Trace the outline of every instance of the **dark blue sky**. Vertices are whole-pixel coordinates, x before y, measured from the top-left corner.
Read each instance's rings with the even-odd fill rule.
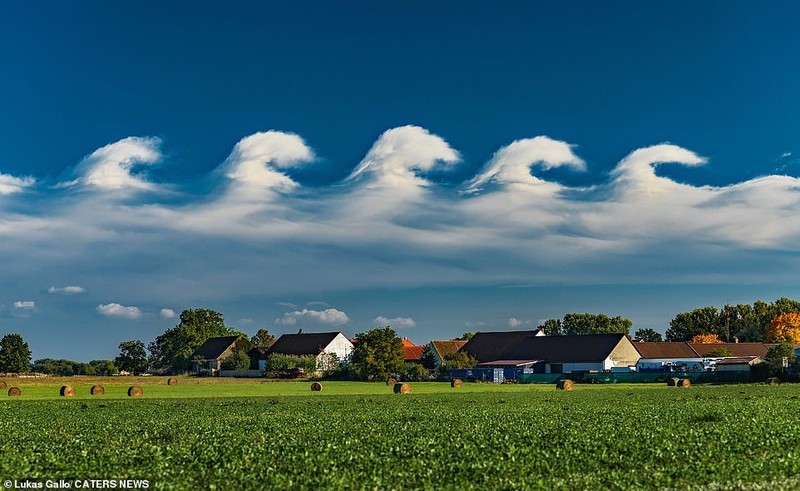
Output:
[[[36,179],[0,197],[0,257],[11,271],[0,282],[0,331],[16,330],[32,341],[35,356],[89,358],[114,355],[117,342],[132,337],[151,339],[174,321],[147,318],[148,312],[213,304],[246,329],[294,330],[301,324],[274,324],[292,311],[312,329],[334,326],[355,334],[379,317],[416,319],[406,333],[417,342],[453,336],[472,326],[504,327],[511,316],[526,325],[573,310],[608,311],[663,331],[672,315],[688,306],[798,294],[794,280],[770,276],[795,264],[794,181],[779,182],[780,193],[728,186],[770,174],[798,176],[800,144],[800,5],[794,2],[725,2],[505,2],[238,2],[233,5],[197,2],[21,2],[2,6],[0,20],[0,177]],[[386,130],[407,125],[423,128],[458,152],[460,163],[447,168],[419,167],[434,195],[411,200],[424,211],[352,217],[348,209],[379,209],[344,181]],[[298,186],[292,194],[240,215],[212,212],[217,195],[243,196],[225,185],[220,169],[240,139],[269,129],[297,134],[314,155],[305,166],[275,164]],[[461,200],[451,191],[477,175],[501,147],[541,135],[570,144],[586,170],[560,166],[532,173],[566,187],[557,192],[566,201]],[[157,164],[130,171],[153,185],[133,185],[146,192],[108,203],[91,193],[90,173],[75,166],[97,149],[132,136],[159,138]],[[708,160],[706,166],[659,166],[658,175],[670,178],[665,191],[688,209],[671,217],[675,203],[628,200],[609,174],[632,150],[669,142]],[[200,273],[210,262],[236,279],[212,292],[198,286],[218,278]],[[179,293],[141,294],[163,270]],[[349,314],[348,324],[337,324],[305,311],[324,311],[316,301]],[[94,308],[113,303],[141,308],[141,316],[130,318]],[[197,223],[236,223],[257,215],[257,223],[212,233]],[[62,345],[71,335],[89,340],[95,356]],[[414,129],[404,136],[414,148],[438,145]],[[43,291],[79,285],[87,292],[57,299]],[[352,278],[331,266],[330,279],[317,284],[318,272],[333,263],[353,273]],[[495,229],[490,216],[508,217],[505,231]],[[655,218],[635,222],[640,207],[648,208]],[[441,150],[431,150],[434,160],[447,160]],[[175,233],[187,241],[175,252]],[[603,234],[619,228],[621,241]],[[673,181],[692,185],[671,192]],[[255,267],[266,255],[276,260]]]

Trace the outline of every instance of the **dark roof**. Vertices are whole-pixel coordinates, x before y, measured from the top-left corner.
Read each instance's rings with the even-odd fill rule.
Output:
[[[602,362],[607,358],[622,339],[626,338],[626,334],[597,334],[593,335],[536,336],[532,336],[522,339],[507,356],[500,357],[496,359],[523,360],[545,360],[549,363],[565,363]]]
[[[519,367],[533,365],[537,363],[542,360],[496,360],[494,361],[484,362],[478,363],[478,366],[513,367]]]
[[[305,355],[318,356],[340,333],[338,332],[329,332],[325,333],[316,333],[284,334],[266,351],[265,356],[275,353],[300,356]]]
[[[732,357],[724,358],[718,361],[716,365],[733,365],[746,364],[751,365],[760,361],[760,358],[756,356],[746,356],[744,357]]]
[[[434,349],[438,354],[441,359],[448,355],[456,352],[462,348],[467,342],[463,340],[452,340],[450,341],[432,341],[431,343]]]
[[[775,344],[755,343],[717,343],[711,344],[689,343],[694,350],[702,356],[715,349],[722,348],[729,350],[735,357],[752,356],[765,357],[768,351]]]
[[[477,332],[460,350],[475,358],[478,362],[482,362],[514,358],[518,359],[523,358],[528,359],[528,356],[518,357],[509,356],[510,354],[524,339],[535,336],[537,330],[529,330],[526,331]],[[543,338],[547,336],[540,336]]]
[[[198,357],[205,360],[217,359],[237,341],[241,336],[224,336],[222,337],[215,337],[207,339],[205,342],[192,353],[191,358]]]
[[[261,347],[255,347],[248,351],[247,354],[252,360],[257,360],[262,359],[266,354],[269,348]]]
[[[689,342],[634,342],[633,345],[643,358],[650,359],[685,358],[698,358],[702,357],[698,352],[694,350]]]

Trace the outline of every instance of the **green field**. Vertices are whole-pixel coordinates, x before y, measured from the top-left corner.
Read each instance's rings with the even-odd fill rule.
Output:
[[[72,380],[80,395],[75,398],[58,398],[58,384],[22,383],[23,397],[0,400],[1,478],[142,478],[152,480],[156,488],[199,489],[800,489],[800,386],[697,386],[687,389],[651,385],[579,386],[572,392],[557,392],[552,386],[467,384],[461,389],[451,389],[448,384],[413,383],[414,394],[395,395],[382,383],[325,382],[322,393],[310,393],[308,382],[204,381],[181,379],[179,386],[167,387],[163,379],[143,379],[145,397],[134,399],[123,396],[127,382],[107,383],[105,397],[88,397],[88,386]]]

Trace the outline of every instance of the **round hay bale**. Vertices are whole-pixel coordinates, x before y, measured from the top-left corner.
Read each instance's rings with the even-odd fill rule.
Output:
[[[129,397],[138,397],[143,395],[143,389],[139,386],[132,386],[128,389],[127,393]]]
[[[678,385],[680,379],[676,378],[668,378],[667,381],[667,385],[671,387],[674,387]]]
[[[7,383],[4,381],[0,381],[0,389],[4,389],[7,388]]]
[[[65,397],[74,397],[76,394],[75,388],[71,386],[67,385],[65,385],[60,388],[60,396]]]
[[[572,391],[574,388],[574,382],[568,379],[562,379],[557,381],[556,386],[557,389],[567,391]]]
[[[8,389],[8,395],[9,397],[20,396],[22,395],[22,390],[17,387],[12,387]]]
[[[677,385],[682,388],[690,388],[691,386],[691,381],[688,379],[680,379]]]
[[[311,391],[313,391],[317,392],[322,390],[322,386],[319,382],[315,382],[311,384]]]
[[[397,384],[397,380],[394,378],[391,377],[387,379],[386,385],[389,386],[393,386]]]
[[[410,394],[411,392],[411,385],[407,383],[399,383],[395,384],[393,389],[395,394]]]
[[[454,388],[459,388],[463,386],[463,381],[460,379],[456,378],[451,381],[451,387]]]
[[[176,378],[171,378],[173,377],[167,379],[167,385],[173,386],[178,384],[178,379]]]
[[[93,385],[90,390],[90,394],[94,396],[97,395],[104,395],[105,391],[103,386],[97,385]]]
[[[777,377],[771,377],[766,380],[766,384],[769,385],[779,385],[781,382],[779,378]]]

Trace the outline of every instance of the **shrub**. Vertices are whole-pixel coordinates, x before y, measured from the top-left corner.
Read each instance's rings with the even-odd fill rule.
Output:
[[[241,351],[235,351],[234,353],[223,361],[221,366],[222,370],[245,370],[249,369],[251,361],[249,356],[245,352]]]

